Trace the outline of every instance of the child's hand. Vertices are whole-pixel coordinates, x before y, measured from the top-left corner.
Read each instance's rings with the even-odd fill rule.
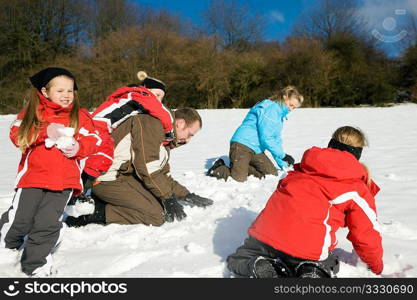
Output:
[[[66,157],[70,158],[75,156],[78,152],[80,147],[79,143],[75,140],[74,140],[72,145],[69,146],[63,149],[62,150],[62,151]]]
[[[52,123],[47,126],[47,134],[48,138],[54,141],[55,141],[62,135],[59,131],[58,129],[63,128],[65,128],[66,127],[62,124],[56,123]]]

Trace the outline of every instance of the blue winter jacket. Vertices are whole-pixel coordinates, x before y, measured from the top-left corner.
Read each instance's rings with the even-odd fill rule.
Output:
[[[252,107],[239,127],[231,138],[231,142],[238,142],[252,149],[257,155],[267,150],[271,153],[276,162],[281,169],[289,165],[281,159],[286,157],[282,147],[281,133],[285,117],[290,111],[286,105],[281,102],[276,102],[269,99],[265,99]]]

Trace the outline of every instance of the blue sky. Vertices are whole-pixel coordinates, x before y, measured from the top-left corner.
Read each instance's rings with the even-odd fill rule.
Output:
[[[294,21],[297,19],[304,9],[306,9],[314,4],[315,0],[237,0],[238,3],[246,6],[264,16],[267,27],[265,33],[265,38],[268,40],[284,40],[286,36],[290,34]],[[202,22],[201,14],[208,6],[209,0],[196,0],[192,1],[176,0],[136,0],[137,3],[157,8],[162,8],[179,15],[185,19],[191,20],[195,24],[200,25]]]
[[[276,40],[283,41],[291,32],[293,26],[302,13],[317,4],[318,0],[237,0],[238,4],[244,5],[264,16],[267,27],[264,36],[267,40]],[[412,14],[417,15],[417,0],[357,0],[360,4],[361,11],[368,22],[368,26],[367,31],[371,34],[376,30],[383,37],[393,37],[405,30],[403,21]],[[136,3],[153,7],[157,9],[162,8],[179,15],[185,20],[189,20],[197,25],[202,25],[202,20],[201,13],[206,9],[210,0],[195,0],[191,1],[177,0],[132,0]],[[393,43],[384,41],[382,45],[390,55],[399,55],[400,43]],[[397,14],[399,10],[403,14]]]

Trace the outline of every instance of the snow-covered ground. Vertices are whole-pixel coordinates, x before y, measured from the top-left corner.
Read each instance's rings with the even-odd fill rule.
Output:
[[[201,110],[203,128],[193,139],[190,144],[173,151],[171,161],[172,176],[191,191],[214,200],[214,205],[206,209],[186,207],[187,218],[181,222],[168,223],[160,227],[148,227],[141,225],[92,225],[82,228],[71,228],[67,230],[62,244],[54,257],[58,277],[230,277],[229,273],[225,267],[225,259],[245,240],[247,228],[264,206],[277,184],[278,177],[270,176],[261,181],[252,177],[244,183],[218,181],[203,174],[219,156],[227,156],[229,148],[229,139],[246,114],[247,110],[236,109],[232,110]],[[370,169],[374,179],[381,189],[376,199],[383,237],[385,269],[380,277],[417,277],[417,120],[417,105],[408,104],[387,108],[327,108],[315,109],[303,108],[290,113],[283,134],[285,150],[299,160],[305,150],[314,145],[325,147],[333,131],[339,126],[348,125],[359,126],[368,136],[371,146],[365,149],[362,160]],[[4,212],[12,202],[14,178],[20,155],[8,139],[9,126],[14,116],[0,116],[0,167],[0,213]],[[352,246],[345,238],[347,230],[339,230],[337,251],[342,261],[339,277],[374,277],[352,250]],[[0,277],[20,277],[19,252],[0,248]]]

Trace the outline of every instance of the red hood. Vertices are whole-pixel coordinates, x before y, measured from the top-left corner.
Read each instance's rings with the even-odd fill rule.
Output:
[[[347,179],[357,179],[366,177],[366,170],[353,155],[345,151],[329,148],[323,148],[313,147],[304,153],[302,160],[298,167],[306,174],[342,180]]]
[[[353,155],[348,152],[330,148],[324,148],[312,147],[304,153],[301,163],[295,165],[294,168],[296,170],[312,176],[316,176],[330,179],[343,180],[361,180],[366,183],[368,180],[368,173],[365,168]],[[379,188],[372,180],[370,186],[368,186],[372,194],[375,196],[379,190]]]

